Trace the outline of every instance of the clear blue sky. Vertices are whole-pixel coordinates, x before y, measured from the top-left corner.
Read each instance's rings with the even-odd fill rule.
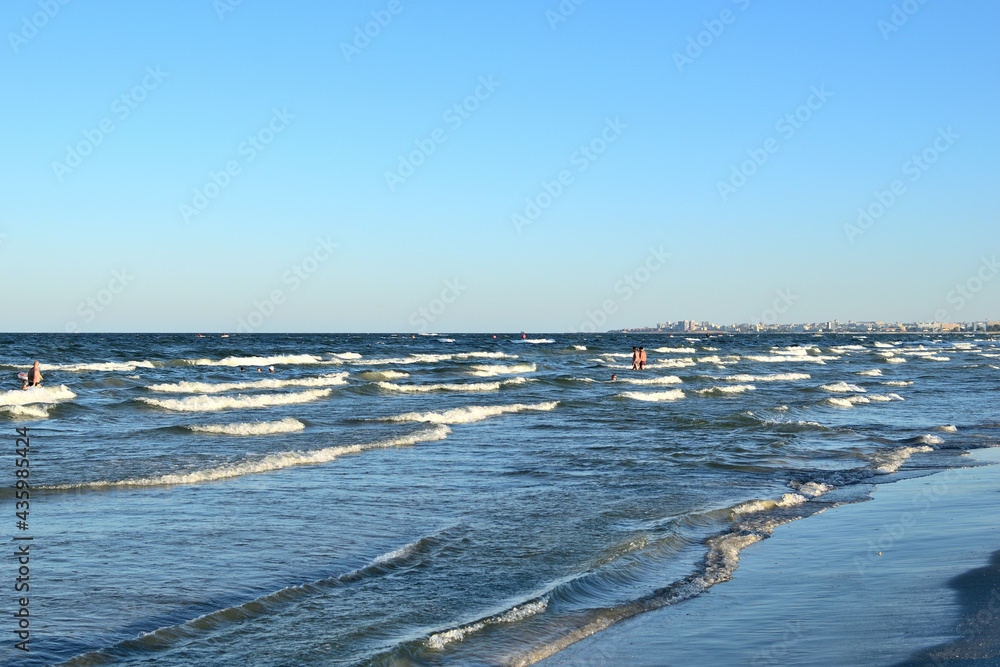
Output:
[[[812,3],[747,1],[675,2],[377,0],[349,3],[186,0],[156,3],[9,0],[0,6],[4,135],[0,175],[0,255],[7,266],[0,331],[235,331],[242,317],[255,331],[573,331],[589,322],[601,330],[681,319],[739,322],[758,319],[785,293],[778,321],[871,319],[956,321],[1000,317],[1000,275],[988,260],[1000,251],[997,196],[1000,102],[1000,5],[986,0]],[[877,204],[876,190],[895,200],[866,228],[857,227],[858,209]],[[909,162],[926,151],[933,164]]]

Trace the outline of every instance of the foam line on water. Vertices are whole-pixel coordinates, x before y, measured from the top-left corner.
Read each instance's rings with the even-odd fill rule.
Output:
[[[488,406],[468,406],[437,412],[413,412],[389,417],[377,418],[376,421],[402,422],[415,422],[441,424],[462,424],[478,422],[493,416],[530,411],[549,411],[558,407],[559,401],[552,401],[535,404],[519,404]]]
[[[288,417],[280,420],[260,422],[243,422],[223,424],[188,425],[184,427],[194,432],[203,433],[248,436],[265,435],[296,432],[305,429],[304,424],[295,418]]]
[[[673,389],[660,392],[636,392],[628,391],[619,393],[619,396],[630,399],[651,402],[673,401],[685,398],[684,391],[677,389]]]
[[[332,393],[332,389],[319,389],[297,392],[271,394],[220,396],[199,395],[181,399],[156,399],[144,397],[139,397],[135,400],[160,408],[174,411],[193,412],[220,411],[230,409],[243,409],[269,407],[279,405],[299,404],[314,401],[328,396]]]
[[[415,384],[405,385],[381,381],[373,383],[378,387],[386,391],[405,393],[424,393],[441,391],[454,392],[482,392],[497,391],[503,386],[510,386],[526,383],[527,379],[522,377],[518,377],[502,381],[470,383],[446,383],[419,385]]]
[[[343,385],[347,384],[348,373],[344,372],[316,377],[310,377],[286,379],[264,379],[252,381],[220,383],[214,383],[183,381],[176,383],[156,384],[145,387],[151,391],[180,393],[219,393],[237,390],[276,389],[291,387],[323,387]]]
[[[354,454],[373,449],[411,446],[420,443],[444,440],[451,431],[447,426],[440,424],[434,427],[403,436],[359,444],[327,447],[315,450],[296,450],[280,452],[258,457],[249,458],[235,463],[183,473],[172,473],[142,478],[133,478],[116,481],[103,480],[88,482],[40,487],[50,489],[99,488],[120,487],[138,487],[198,484],[279,470],[295,466],[323,464],[345,455]]]

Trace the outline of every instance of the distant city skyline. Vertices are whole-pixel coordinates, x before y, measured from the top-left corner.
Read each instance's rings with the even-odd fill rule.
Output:
[[[10,268],[0,331],[301,332],[328,331],[599,331],[689,317],[718,322],[862,320],[957,322],[995,318],[1000,296],[995,155],[1000,154],[997,5],[983,0],[959,3],[846,2],[822,5],[722,0],[717,5],[564,1],[463,3],[402,0],[277,5],[226,0],[179,0],[168,5],[13,0],[0,7],[8,134],[0,167],[4,201],[0,254]]]

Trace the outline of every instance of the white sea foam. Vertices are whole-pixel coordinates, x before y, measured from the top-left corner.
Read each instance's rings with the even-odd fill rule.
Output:
[[[308,354],[298,354],[296,355],[286,355],[238,357],[234,356],[226,357],[220,360],[204,359],[195,359],[183,360],[189,365],[234,367],[240,366],[255,367],[264,367],[272,365],[297,365],[320,364],[325,362],[320,356]]]
[[[617,381],[638,385],[665,385],[682,383],[682,380],[676,376],[663,376],[659,377],[641,379],[629,378],[621,378]]]
[[[379,418],[375,421],[406,422],[416,422],[440,424],[462,424],[479,422],[490,417],[506,414],[530,411],[549,411],[558,407],[559,401],[552,401],[536,404],[519,404],[488,406],[473,406],[463,407],[437,412],[426,412],[422,413],[414,412],[388,417]]]
[[[796,482],[790,482],[789,485],[791,488],[796,489],[798,493],[809,498],[817,498],[836,488],[831,485],[825,483],[813,482],[802,483]]]
[[[529,602],[493,616],[452,629],[432,634],[427,640],[426,644],[430,649],[441,650],[447,645],[453,642],[463,640],[466,636],[480,631],[488,626],[515,622],[546,611],[548,601],[547,597]]]
[[[906,359],[897,356],[893,356],[885,359],[887,363],[895,364],[906,363]]]
[[[939,445],[944,443],[944,439],[939,436],[930,434],[926,434],[918,437],[916,441],[922,444],[931,445]]]
[[[383,370],[379,371],[364,371],[358,374],[358,378],[371,381],[400,379],[410,377],[410,373],[390,370]]]
[[[219,393],[237,390],[274,389],[289,387],[327,387],[347,384],[348,373],[344,372],[316,377],[311,377],[287,379],[273,379],[269,378],[255,381],[220,383],[191,382],[185,381],[177,383],[152,385],[145,388],[153,391],[179,393]]]
[[[660,347],[652,350],[653,352],[662,353],[673,353],[680,354],[685,353],[694,354],[696,351],[696,349],[692,347]],[[626,356],[630,356],[630,352],[629,354]]]
[[[890,474],[895,472],[915,453],[921,453],[934,451],[932,447],[926,445],[914,446],[916,447],[906,446],[893,449],[874,453],[868,456],[878,472],[885,474]]]
[[[868,397],[856,395],[844,398],[829,398],[825,399],[827,404],[839,407],[852,407],[856,404],[863,403],[869,403],[870,401]]]
[[[694,390],[695,393],[702,395],[722,395],[743,393],[756,390],[756,386],[749,384],[739,384],[735,385],[715,386],[704,389]]]
[[[217,411],[229,409],[255,408],[311,402],[330,395],[332,389],[318,389],[290,393],[226,396],[212,396],[204,395],[194,396],[182,399],[156,399],[141,397],[135,399],[141,402],[168,410],[190,412]]]
[[[0,393],[0,406],[22,406],[32,404],[52,404],[74,399],[77,395],[64,385],[57,386],[45,386],[33,387],[23,390],[12,390]]]
[[[897,394],[893,393],[886,394],[868,394],[868,398],[872,401],[882,402],[897,401],[904,401],[904,399]]]
[[[806,502],[808,499],[801,494],[785,494],[778,500],[771,500],[769,499],[749,501],[736,506],[731,509],[731,516],[736,517],[744,514],[760,512],[780,508],[794,506]]]
[[[521,384],[528,380],[522,377],[517,377],[499,382],[459,383],[448,383],[417,385],[413,384],[405,385],[387,382],[375,382],[376,386],[387,391],[406,393],[423,393],[440,391],[459,392],[480,392],[497,391],[503,386]]]
[[[756,382],[793,381],[797,380],[810,379],[811,375],[804,373],[775,373],[777,374],[760,375],[740,374],[722,377],[717,379],[728,381],[737,382]]]
[[[879,384],[886,386],[896,386],[900,387],[913,385],[913,381],[884,381]]]
[[[618,394],[623,397],[638,400],[652,402],[672,401],[684,398],[684,393],[680,388],[659,392],[633,392],[629,391]]]
[[[956,433],[958,430],[956,426],[952,425],[944,425],[936,427],[935,426],[935,430],[952,433]]]
[[[677,368],[692,367],[696,365],[695,361],[689,358],[677,358],[675,359],[660,359],[647,364],[647,368]]]
[[[107,372],[132,372],[139,368],[155,368],[154,364],[149,361],[129,361],[127,362],[109,362],[87,363],[53,364],[40,364],[39,367],[41,371],[54,370],[66,372],[86,372],[90,371]]]
[[[840,393],[854,392],[861,393],[865,393],[866,390],[860,387],[842,381],[834,383],[820,386],[819,389],[831,392]]]
[[[0,411],[12,417],[17,420],[29,420],[48,419],[49,410],[52,406],[48,404],[42,404],[40,405],[4,405],[0,406]]]
[[[805,362],[823,364],[828,360],[836,360],[841,357],[828,355],[811,355],[805,354],[797,355],[775,354],[769,355],[744,355],[742,358],[747,360],[768,363],[791,362]]]
[[[587,350],[587,346],[583,345],[573,345],[574,349],[583,351]]]
[[[516,359],[519,355],[511,355],[501,352],[474,351],[470,352],[447,354],[412,354],[406,357],[398,357],[365,359],[354,362],[359,365],[404,365],[426,363],[439,363],[443,361],[477,359]]]
[[[518,364],[508,365],[498,364],[476,365],[471,366],[470,374],[479,377],[491,377],[504,374],[513,374],[531,372],[536,371],[536,364],[532,363],[522,363]]]
[[[521,343],[532,344],[542,344],[553,343],[556,341],[552,339],[542,338],[540,339],[517,339],[513,342]]]
[[[856,372],[855,374],[861,376],[877,377],[882,375],[882,370],[878,368],[866,370]]]
[[[184,427],[194,432],[247,436],[276,434],[300,431],[305,428],[304,424],[296,419],[290,417],[275,421],[220,424],[190,425]]]
[[[358,453],[369,449],[411,446],[419,443],[437,441],[446,438],[450,430],[447,426],[439,425],[433,428],[404,436],[368,443],[331,447],[315,450],[280,452],[227,465],[184,473],[166,474],[153,477],[128,479],[119,481],[99,481],[43,487],[60,489],[144,486],[194,484],[278,470],[294,466],[326,463],[344,455]]]

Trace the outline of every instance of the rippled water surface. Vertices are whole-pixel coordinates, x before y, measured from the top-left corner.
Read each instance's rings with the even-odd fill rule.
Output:
[[[962,450],[994,444],[1000,431],[1000,345],[982,336],[770,336],[692,337],[554,334],[541,336],[267,335],[3,335],[0,368],[10,380],[0,396],[0,416],[13,446],[16,427],[28,427],[31,439],[31,656],[1,648],[7,664],[357,664],[528,664],[619,620],[689,598],[730,577],[743,547],[767,536],[776,525],[863,497],[872,484],[962,464]],[[16,373],[41,360],[44,386],[22,392]],[[6,457],[5,512],[13,532],[13,457]],[[651,363],[645,371],[630,371],[631,345],[645,345]],[[13,611],[11,596],[3,597],[3,614]]]

